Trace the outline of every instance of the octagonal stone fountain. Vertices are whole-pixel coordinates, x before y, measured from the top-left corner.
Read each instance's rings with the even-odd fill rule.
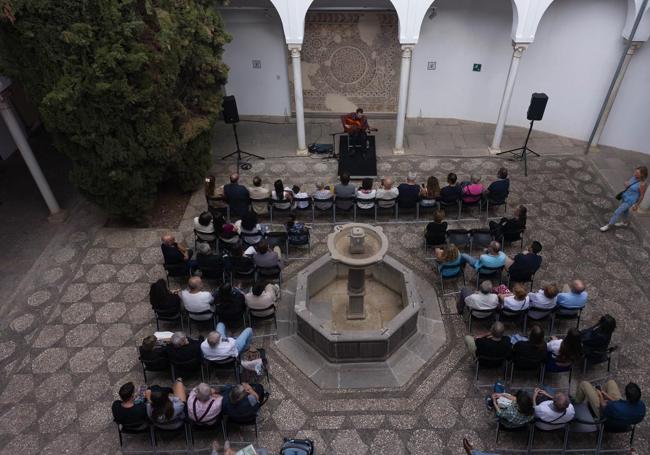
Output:
[[[329,252],[307,266],[288,283],[288,293],[284,292],[278,324],[278,348],[320,387],[381,387],[402,385],[443,345],[446,338],[437,297],[433,288],[409,268],[387,254],[389,243],[382,227],[359,223],[336,226],[327,239],[327,248]]]

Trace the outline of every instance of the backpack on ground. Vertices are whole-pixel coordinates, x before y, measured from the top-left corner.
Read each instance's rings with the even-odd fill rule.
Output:
[[[314,444],[312,440],[306,439],[293,439],[285,438],[280,451],[280,455],[314,455],[315,453]]]

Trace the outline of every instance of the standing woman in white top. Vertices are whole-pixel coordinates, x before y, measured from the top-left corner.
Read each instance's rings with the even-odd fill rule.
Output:
[[[357,204],[360,209],[370,209],[374,207],[374,201],[368,202],[362,202],[358,200],[373,200],[376,196],[376,190],[372,189],[373,183],[373,178],[364,178],[362,181],[362,185],[358,188],[356,192]]]
[[[293,193],[289,187],[285,188],[281,179],[279,179],[274,182],[274,189],[271,194],[272,203],[275,208],[282,210],[287,210],[292,207]]]

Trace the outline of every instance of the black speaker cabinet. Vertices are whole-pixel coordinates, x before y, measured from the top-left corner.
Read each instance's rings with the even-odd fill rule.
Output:
[[[548,100],[548,96],[543,93],[533,93],[531,99],[530,105],[527,114],[527,119],[537,121],[542,120]]]
[[[223,114],[224,122],[228,124],[233,124],[239,122],[239,118],[237,106],[235,98],[233,95],[223,97]]]

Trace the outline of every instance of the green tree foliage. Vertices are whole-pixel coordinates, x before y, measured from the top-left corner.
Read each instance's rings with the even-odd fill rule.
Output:
[[[47,129],[52,135],[56,147],[70,157],[73,163],[71,178],[84,194],[111,214],[134,218],[142,216],[153,204],[159,182],[174,178],[181,188],[187,190],[195,188],[209,168],[211,162],[210,135],[221,105],[221,87],[225,83],[228,69],[221,59],[224,44],[230,40],[213,0],[0,0],[0,73],[20,81],[37,104]]]

